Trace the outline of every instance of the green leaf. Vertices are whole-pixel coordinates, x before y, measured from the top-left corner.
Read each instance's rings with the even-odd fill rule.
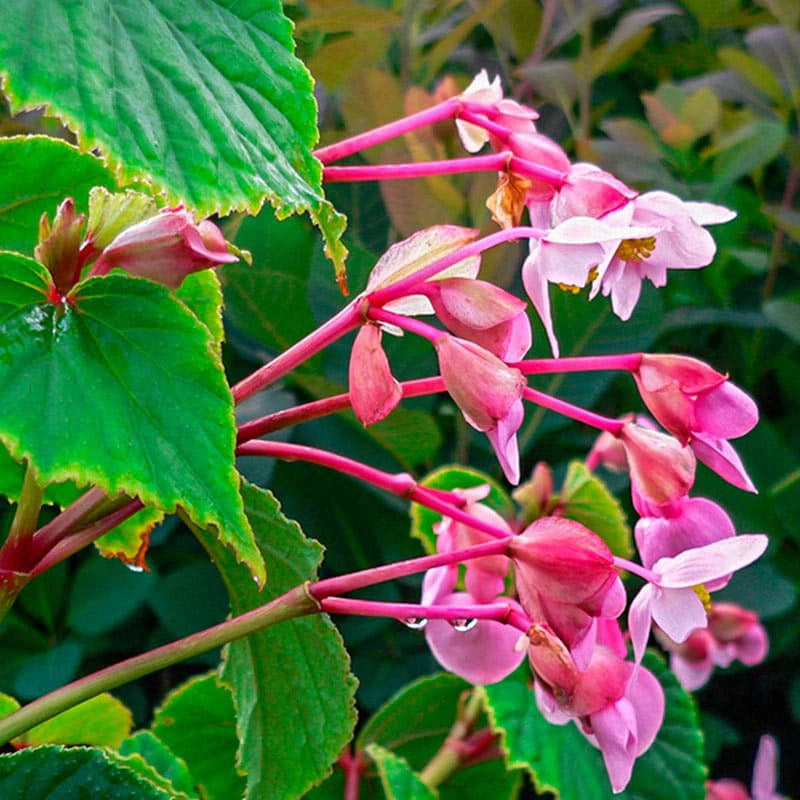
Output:
[[[156,710],[151,732],[188,766],[193,782],[209,800],[229,800],[242,797],[245,789],[245,780],[235,767],[237,740],[233,702],[229,688],[220,682],[215,673],[192,678],[169,694],[162,705]]]
[[[614,797],[624,800],[673,800],[677,797],[688,800],[701,800],[705,797],[702,737],[692,699],[681,687],[660,658],[648,652],[644,665],[655,674],[664,689],[666,702],[665,719],[656,739],[648,751],[637,759],[631,782],[622,793],[613,796],[599,750],[593,747],[572,723],[562,726],[550,725],[537,709],[534,693],[521,670],[501,682],[481,689],[485,694],[488,712],[494,729],[502,734],[502,743],[509,766],[523,768],[530,772],[539,791],[552,791],[563,800],[609,800]]]
[[[215,271],[206,269],[195,273],[189,274],[178,289],[174,293],[193,313],[205,326],[211,335],[214,346],[217,354],[225,337],[222,319],[223,298],[220,283]]]
[[[0,719],[7,716],[20,708],[20,703],[12,697],[4,693],[0,693]]]
[[[197,525],[215,525],[222,541],[264,581],[264,567],[242,507],[233,460],[235,429],[232,398],[207,329],[161,285],[119,273],[87,280],[77,286],[67,302],[55,304],[46,300],[50,280],[43,266],[17,254],[0,254],[0,437],[15,460],[29,459],[43,484],[71,479],[81,485],[94,483],[111,495],[122,491],[171,514],[180,506]]]
[[[149,546],[149,535],[153,528],[163,520],[165,514],[158,509],[151,507],[145,507],[98,539],[94,543],[100,554],[106,558],[116,558],[131,566],[131,569],[146,569],[145,557]]]
[[[102,693],[32,728],[13,742],[18,746],[33,746],[50,744],[73,745],[78,744],[111,747],[117,747],[130,732],[133,724],[131,711],[118,699],[107,693]]]
[[[734,47],[722,47],[717,49],[716,54],[723,65],[735,72],[776,103],[780,103],[783,98],[783,91],[777,78],[766,64],[744,51]]]
[[[5,74],[5,89],[13,112],[44,104],[75,131],[83,150],[100,149],[123,183],[139,179],[150,182],[172,202],[184,202],[202,216],[239,209],[255,213],[267,199],[281,216],[308,210],[322,230],[332,257],[339,262],[345,254],[339,240],[345,222],[322,197],[320,164],[309,152],[317,137],[313,81],[294,53],[290,21],[283,15],[280,0],[206,0],[188,5],[156,0],[143,7],[139,0],[96,0],[68,5],[51,0],[36,5],[37,25],[30,25],[30,5],[23,0],[13,0],[4,6],[4,22],[0,36],[0,63]]]
[[[457,718],[464,693],[473,688],[462,679],[449,673],[441,673],[416,680],[397,693],[369,718],[356,739],[356,749],[369,752],[377,745],[388,749],[408,763],[412,770],[421,771],[443,744],[450,729]],[[519,780],[519,771],[507,771],[501,759],[493,758],[458,770],[437,788],[442,800],[484,800],[488,797],[497,800],[516,797]],[[488,723],[483,715],[476,723],[476,730]]]
[[[501,485],[493,479],[475,469],[458,466],[443,466],[432,472],[420,481],[421,486],[445,490],[464,489],[485,484],[490,485],[490,491],[483,502],[507,519],[511,519],[515,512],[514,505]],[[416,503],[411,505],[411,535],[421,541],[427,552],[432,553],[436,552],[436,542],[437,536],[433,529],[434,525],[440,521],[442,515]]]
[[[351,737],[355,722],[354,697],[356,682],[349,670],[349,659],[337,630],[325,616],[316,615],[288,621],[229,644],[221,675],[232,686],[240,739],[239,762],[247,774],[248,797],[252,800],[299,797],[328,774],[332,764]],[[244,483],[242,490],[246,511],[255,532],[257,543],[268,565],[270,579],[266,589],[259,591],[247,571],[211,538],[200,535],[227,584],[233,615],[238,615],[263,604],[303,582],[315,579],[323,548],[316,542],[305,538],[298,525],[281,514],[280,505],[271,493]]]
[[[559,497],[559,510],[563,516],[580,522],[603,539],[615,555],[629,557],[633,551],[631,532],[624,512],[619,502],[600,479],[593,475],[583,461],[571,461]]]
[[[712,195],[719,191],[721,187],[729,184],[741,177],[747,175],[772,161],[782,150],[787,134],[785,122],[766,119],[757,119],[738,128],[724,137],[709,153],[717,154],[713,164],[714,183],[709,191]]]
[[[112,189],[115,184],[114,176],[97,157],[81,151],[64,141],[43,136],[16,136],[0,139],[0,249],[15,251],[30,255],[38,241],[38,226],[41,215],[46,212],[51,220],[59,203],[68,196],[74,197],[78,213],[88,211],[88,191],[98,184]]]
[[[387,800],[434,800],[439,797],[438,793],[426,785],[412,769],[406,760],[394,754],[385,748],[373,743],[366,748],[366,754],[376,763]]]
[[[91,796],[91,800],[172,800],[171,795],[159,789],[127,767],[114,762],[110,756],[101,750],[89,748],[71,748],[50,745],[34,748],[27,748],[16,753],[0,755],[0,796],[9,800],[74,800]]]
[[[763,311],[768,320],[778,329],[795,342],[800,342],[800,302],[782,298],[768,301],[764,304]]]
[[[143,604],[156,583],[154,574],[133,572],[115,561],[94,557],[83,561],[74,577],[68,601],[67,622],[72,629],[86,636],[96,636],[109,632],[120,624]]]
[[[126,764],[135,770],[140,771],[151,781],[158,780],[152,775],[152,771],[164,781],[164,788],[193,798],[197,796],[195,791],[190,772],[185,762],[176,755],[150,731],[140,731],[125,739],[119,746],[118,752],[126,758]],[[141,759],[144,768],[135,764],[135,757]]]

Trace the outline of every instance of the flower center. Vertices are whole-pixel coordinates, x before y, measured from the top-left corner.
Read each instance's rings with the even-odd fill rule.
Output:
[[[563,291],[573,294],[578,294],[582,288],[595,280],[598,275],[598,269],[596,264],[589,269],[586,280],[583,286],[579,286],[565,283],[558,283],[557,286]]]
[[[710,594],[704,584],[698,584],[698,585],[691,587],[701,601],[706,612],[709,613],[711,606],[711,599]]]
[[[649,258],[656,246],[656,239],[654,236],[637,239],[629,239],[621,241],[614,255],[624,261],[633,261],[639,263],[643,260]]]

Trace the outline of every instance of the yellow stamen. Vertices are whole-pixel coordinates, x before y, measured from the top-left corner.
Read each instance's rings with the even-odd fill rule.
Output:
[[[598,268],[596,264],[588,270],[586,282],[581,286],[564,283],[558,283],[557,285],[561,290],[575,295],[579,293],[583,287],[594,281],[598,275]]]
[[[701,601],[706,612],[709,612],[711,607],[711,599],[710,594],[704,584],[700,584],[692,587],[692,589],[697,595]]]
[[[622,240],[615,253],[615,257],[617,257],[624,261],[633,261],[639,263],[643,260],[649,258],[656,246],[656,237],[644,237],[646,238]]]

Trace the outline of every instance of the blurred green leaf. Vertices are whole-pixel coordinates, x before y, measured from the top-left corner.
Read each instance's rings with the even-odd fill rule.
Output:
[[[759,119],[744,125],[729,133],[716,143],[713,148],[707,151],[705,155],[716,155],[713,166],[714,178],[712,192],[756,170],[774,160],[783,147],[787,133],[785,123],[766,119]]]
[[[749,82],[773,101],[779,103],[783,98],[783,92],[779,82],[768,66],[743,50],[733,47],[722,47],[717,50],[717,55],[723,65],[732,70]]]
[[[15,740],[15,745],[27,747],[50,744],[71,745],[89,745],[116,748],[129,733],[133,724],[131,712],[120,700],[107,693],[102,693],[30,729]]]
[[[795,342],[800,343],[800,302],[786,299],[774,299],[766,302],[763,307],[764,313],[768,320],[786,335]]]
[[[84,648],[78,641],[68,639],[26,659],[17,673],[11,687],[14,695],[26,700],[41,696],[60,687],[76,677],[79,665],[83,656]]]

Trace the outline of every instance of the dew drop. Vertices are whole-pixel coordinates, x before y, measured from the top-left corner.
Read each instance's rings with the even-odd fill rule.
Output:
[[[125,566],[131,571],[137,573],[141,573],[145,571],[143,567],[133,563],[126,563]]]
[[[462,618],[449,621],[453,629],[458,632],[467,632],[473,629],[477,624],[478,620],[475,618]]]
[[[427,618],[421,617],[405,617],[402,621],[407,627],[413,630],[421,630],[425,628],[428,622]]]

